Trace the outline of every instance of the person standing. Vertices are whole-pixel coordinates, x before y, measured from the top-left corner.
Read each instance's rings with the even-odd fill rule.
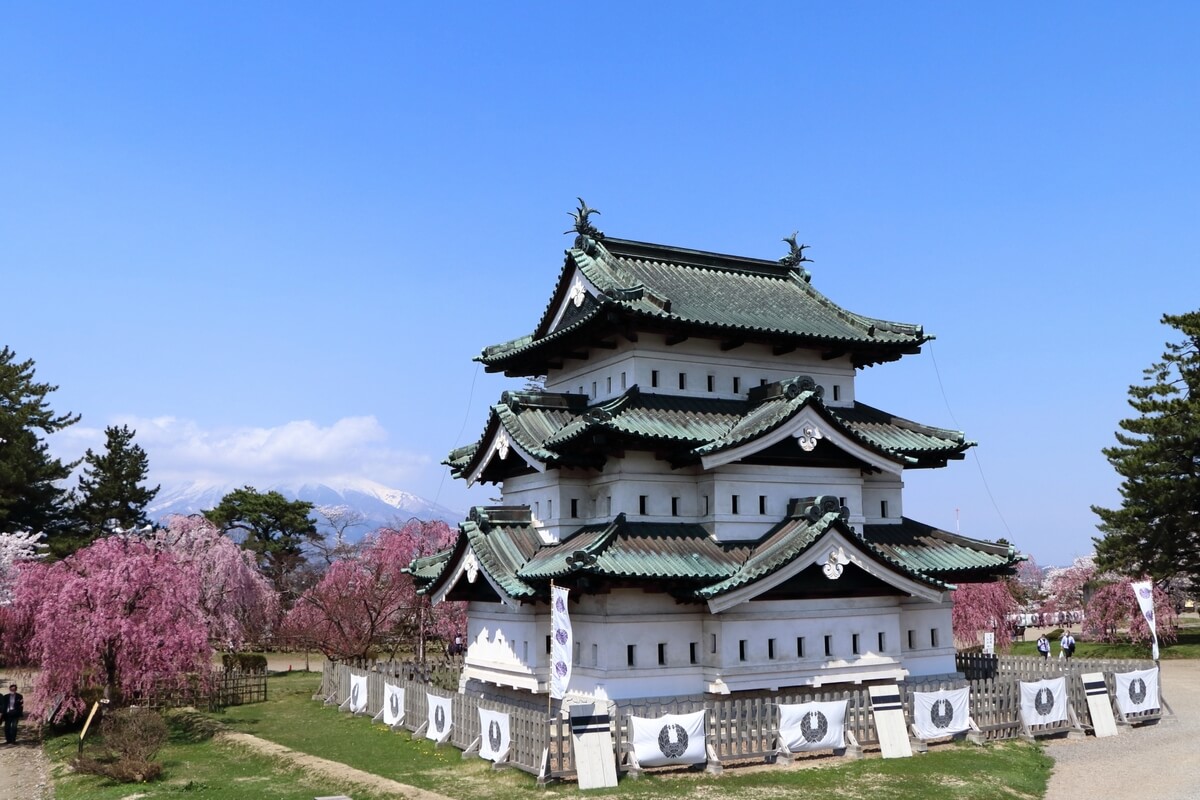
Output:
[[[1038,638],[1036,645],[1037,650],[1043,658],[1048,660],[1050,651],[1050,642],[1044,634]]]
[[[2,713],[4,725],[5,740],[7,744],[15,744],[18,722],[23,715],[23,697],[18,691],[18,687],[15,683],[10,685],[8,694],[3,697]]]

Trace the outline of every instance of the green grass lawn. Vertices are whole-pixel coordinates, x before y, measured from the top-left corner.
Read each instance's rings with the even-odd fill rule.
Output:
[[[834,793],[840,798],[872,800],[1043,798],[1052,761],[1038,748],[1018,741],[978,748],[968,745],[937,748],[935,752],[910,759],[886,760],[871,758],[852,763],[818,758],[819,768],[773,766],[728,769],[719,778],[692,772],[622,781],[618,790],[609,792],[588,791],[586,797],[670,798],[696,795],[714,798],[781,798],[809,792]],[[318,684],[312,676],[272,677],[269,702],[230,709],[219,718],[226,726],[389,778],[464,800],[489,800],[517,795],[581,795],[574,784],[554,785],[544,790],[537,786],[534,777],[515,770],[494,771],[480,758],[462,759],[459,751],[451,747],[435,748],[430,741],[390,731],[362,717],[352,717],[310,699]]]
[[[355,800],[369,800],[373,796],[349,784],[339,784],[318,776],[309,775],[289,764],[255,754],[243,748],[214,741],[206,731],[197,731],[186,716],[170,717],[171,738],[157,756],[164,769],[161,779],[145,784],[119,784],[97,776],[72,773],[67,765],[77,752],[78,732],[48,734],[44,746],[51,763],[56,800],[118,800],[131,797],[147,800],[164,800],[184,797],[199,800],[310,800],[314,797],[352,792]]]
[[[1147,659],[1151,659],[1151,650],[1149,645],[1137,645],[1125,643],[1110,644],[1085,641],[1077,637],[1076,657]],[[1191,659],[1200,658],[1200,627],[1191,626],[1178,628],[1178,641],[1172,644],[1160,644],[1160,656],[1161,660],[1176,659]],[[1010,653],[1014,655],[1037,655],[1036,640],[1015,643]],[[1058,658],[1058,641],[1052,641],[1051,658]]]

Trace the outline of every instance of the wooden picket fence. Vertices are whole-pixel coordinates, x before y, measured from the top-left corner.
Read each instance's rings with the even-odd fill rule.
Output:
[[[509,765],[543,777],[574,780],[576,772],[569,723],[564,713],[548,714],[544,694],[528,702],[492,700],[448,690],[448,672],[456,667],[395,662],[328,665],[322,681],[321,697],[338,705],[349,696],[350,675],[366,675],[368,688],[367,715],[374,716],[384,705],[384,681],[405,689],[404,728],[412,732],[426,722],[428,711],[427,693],[451,699],[453,725],[449,742],[459,749],[467,749],[480,734],[479,708],[500,711],[510,714],[511,742]],[[762,761],[778,752],[779,705],[847,700],[846,728],[864,749],[880,746],[868,690],[863,686],[781,692],[746,693],[735,696],[694,695],[617,701],[611,704],[613,740],[618,754],[632,750],[631,716],[654,718],[667,714],[685,714],[705,710],[707,739],[720,763]],[[1011,739],[1021,734],[1019,682],[1066,676],[1070,703],[1078,719],[1089,719],[1081,672],[1104,672],[1111,693],[1114,688],[1113,673],[1150,668],[1152,662],[1109,659],[1072,659],[1064,665],[1036,658],[970,655],[959,655],[958,670],[972,679],[953,676],[899,682],[907,719],[913,719],[914,693],[969,687],[971,715],[987,740]]]
[[[145,697],[140,699],[141,704],[158,708],[174,708],[190,706],[216,712],[227,707],[267,701],[267,676],[265,672],[227,672],[217,668],[204,680],[198,675],[181,685],[175,682],[165,683],[155,688]]]

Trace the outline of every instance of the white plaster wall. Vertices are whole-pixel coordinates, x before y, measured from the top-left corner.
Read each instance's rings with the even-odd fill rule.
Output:
[[[635,344],[619,339],[615,350],[592,349],[587,360],[567,362],[563,369],[548,371],[545,384],[548,391],[582,394],[598,402],[618,396],[628,387],[639,385],[643,391],[696,397],[743,398],[749,389],[764,382],[769,383],[801,375],[809,375],[825,389],[824,400],[828,405],[853,405],[855,371],[847,357],[826,361],[813,351],[799,350],[776,357],[767,346],[752,344],[722,352],[717,342],[692,338],[674,347],[665,345],[665,337],[646,334]],[[679,375],[685,373],[685,389],[679,389]],[[713,377],[713,391],[708,390],[708,376]],[[738,392],[734,391],[734,377],[739,379]],[[658,373],[658,383],[654,385],[654,371]]]
[[[730,464],[705,473],[698,467],[670,471],[649,453],[629,451],[623,459],[610,459],[601,474],[554,470],[509,478],[502,487],[505,504],[528,504],[546,541],[560,541],[582,525],[606,522],[620,512],[632,521],[707,523],[718,540],[751,540],[759,537],[785,516],[790,499],[828,494],[846,499],[850,525],[859,525],[871,518],[863,515],[865,499],[859,470],[761,466]],[[876,493],[889,498],[889,512],[898,522],[900,484],[897,480]],[[571,499],[577,500],[578,517],[571,517]],[[678,498],[678,515],[672,514],[672,498]],[[733,512],[732,496],[738,495],[738,513]],[[765,513],[760,513],[760,497],[765,497]],[[639,498],[646,496],[644,515]]]
[[[570,607],[576,649],[570,689],[571,694],[611,699],[710,692],[724,692],[900,678],[906,675],[944,674],[954,672],[954,653],[950,628],[949,604],[922,603],[895,597],[853,598],[830,600],[757,601],[712,616],[704,605],[678,604],[669,596],[630,590],[616,590],[608,594],[582,597]],[[471,603],[467,663],[468,678],[526,689],[545,685],[547,663],[545,639],[550,623],[544,607],[525,606],[513,609],[492,604]],[[929,628],[938,628],[945,646],[928,647]],[[906,630],[915,629],[918,647],[907,647]],[[830,656],[825,653],[825,636],[830,637]],[[796,651],[799,638],[803,638],[803,655]],[[665,663],[658,663],[661,644]],[[628,648],[634,646],[632,665]]]
[[[862,518],[866,524],[880,524],[899,523],[903,515],[902,490],[904,482],[897,476],[879,474],[866,476],[862,484]],[[887,517],[883,516],[883,501],[887,503]]]
[[[935,675],[952,673],[956,671],[952,623],[952,603],[948,600],[942,603],[931,603],[909,598],[902,603],[899,623],[903,656],[913,675]],[[933,631],[937,632],[937,644],[933,643]],[[912,646],[909,645],[909,631],[912,631]]]

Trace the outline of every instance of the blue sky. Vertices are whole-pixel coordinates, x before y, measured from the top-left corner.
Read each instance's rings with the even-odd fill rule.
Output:
[[[796,229],[811,248],[813,284],[840,304],[869,315],[922,324],[939,338],[920,355],[861,374],[859,399],[919,421],[961,429],[981,444],[966,461],[908,479],[907,515],[967,534],[1008,538],[1046,564],[1088,553],[1095,522],[1088,505],[1117,503],[1117,479],[1100,452],[1127,411],[1126,391],[1172,336],[1159,316],[1199,308],[1200,9],[1188,4],[711,4],[707,3],[331,4],[208,3],[0,4],[0,342],[37,361],[39,378],[60,385],[52,406],[84,418],[53,447],[75,458],[113,422],[133,423],[158,481],[195,477],[252,482],[358,473],[460,509],[489,496],[444,478],[444,453],[479,435],[489,403],[518,382],[483,373],[471,359],[483,346],[529,332],[544,306],[570,238],[564,235],[577,194],[602,211],[600,227],[611,235],[767,258],[785,254],[780,238]]]

